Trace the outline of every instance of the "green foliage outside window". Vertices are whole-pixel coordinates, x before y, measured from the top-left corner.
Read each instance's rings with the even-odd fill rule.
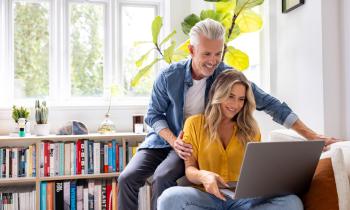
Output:
[[[19,2],[15,4],[14,11],[14,56],[15,76],[15,80],[19,82],[14,84],[20,85],[17,90],[20,92],[26,97],[34,97],[47,96],[49,91],[49,55],[49,51],[48,12],[48,4],[41,4],[31,3],[25,4]]]
[[[101,96],[103,93],[103,71],[104,61],[103,52],[104,48],[103,46],[104,34],[102,33],[104,28],[104,13],[103,6],[91,4],[71,4],[70,11],[70,55],[71,80],[72,96]]]

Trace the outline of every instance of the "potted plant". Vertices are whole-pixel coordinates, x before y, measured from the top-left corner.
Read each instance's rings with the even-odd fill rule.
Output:
[[[25,120],[25,133],[30,134],[30,122],[28,120],[30,113],[28,109],[24,107],[17,107],[14,105],[12,109],[12,117],[15,122],[15,134],[16,136],[19,130],[19,127],[18,122],[20,118],[24,118]]]
[[[48,121],[48,109],[46,105],[46,101],[43,101],[40,105],[40,101],[36,99],[35,104],[35,110],[36,128],[36,135],[41,136],[48,135],[49,133],[49,125],[47,121]]]

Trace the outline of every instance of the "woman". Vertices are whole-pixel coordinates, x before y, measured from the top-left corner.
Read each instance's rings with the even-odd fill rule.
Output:
[[[199,209],[223,209],[227,210],[240,209],[291,209],[295,210],[304,209],[300,200],[296,195],[291,195],[266,199],[237,199],[235,200],[223,195],[219,190],[219,186],[227,186],[227,182],[237,181],[239,176],[246,144],[250,141],[260,141],[260,134],[258,126],[252,114],[255,109],[255,103],[252,91],[249,82],[242,73],[234,70],[227,70],[219,75],[215,81],[209,93],[209,100],[204,114],[193,116],[187,119],[184,128],[184,140],[188,143],[192,144],[193,149],[192,156],[185,161],[185,167],[186,177],[197,187],[172,187],[163,192],[158,201],[158,210]]]

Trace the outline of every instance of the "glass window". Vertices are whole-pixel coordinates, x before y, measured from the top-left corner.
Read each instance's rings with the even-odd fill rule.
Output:
[[[152,48],[151,43],[147,44],[136,44],[139,42],[152,40],[152,35],[151,28],[152,22],[156,15],[156,7],[154,6],[123,5],[121,8],[121,53],[123,81],[123,88],[127,90],[127,95],[139,95],[148,96],[151,91],[155,75],[154,69],[151,69],[149,74],[142,78],[138,85],[132,89],[130,85],[131,80],[136,74],[140,69],[136,67],[135,62],[138,59],[149,50]],[[143,66],[148,64],[155,59],[155,54],[151,53],[148,57]],[[152,68],[154,68],[158,65],[156,65]]]
[[[13,11],[14,55],[14,94],[15,98],[48,96],[49,92],[49,50],[50,46],[49,37],[49,4],[46,2],[36,2],[34,3],[21,1],[17,1],[12,4]]]
[[[70,70],[71,92],[71,96],[75,97],[86,96],[103,96],[103,87],[104,57],[105,17],[105,7],[103,4],[81,3],[69,3],[69,62]]]

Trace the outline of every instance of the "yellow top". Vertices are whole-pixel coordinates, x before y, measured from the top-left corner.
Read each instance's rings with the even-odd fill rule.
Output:
[[[236,134],[237,125],[234,123],[233,130],[233,134],[229,143],[225,150],[219,138],[210,143],[208,133],[204,130],[204,126],[205,120],[203,114],[193,116],[187,119],[184,126],[184,141],[191,144],[193,148],[192,156],[196,159],[200,170],[205,170],[217,173],[227,182],[230,181],[238,181],[241,165],[242,165],[245,148],[239,141],[235,134]],[[260,141],[260,133],[251,140],[254,141]]]

